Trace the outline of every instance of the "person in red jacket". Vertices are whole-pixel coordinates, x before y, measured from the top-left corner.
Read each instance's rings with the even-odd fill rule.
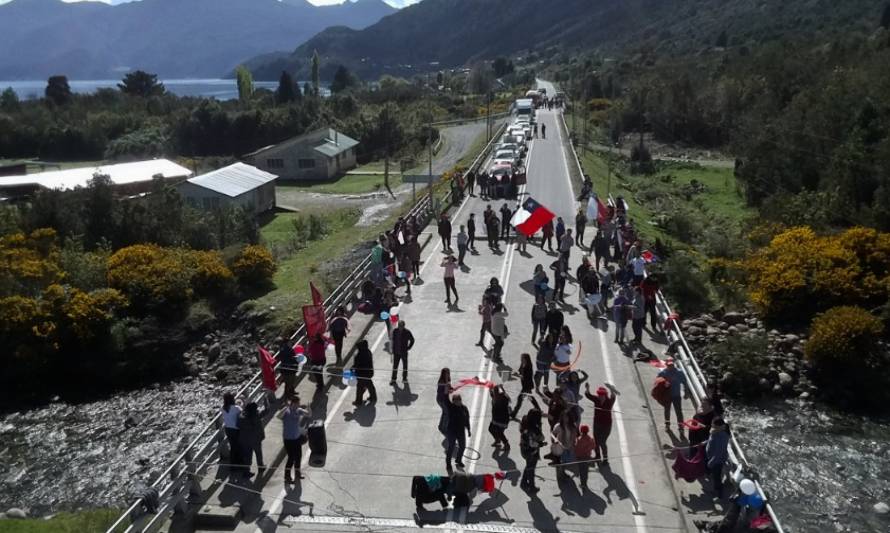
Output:
[[[579,475],[580,486],[585,489],[589,486],[587,484],[589,473],[589,469],[591,462],[591,453],[595,447],[595,440],[589,434],[589,427],[586,425],[580,425],[580,433],[575,442],[574,447],[574,452],[577,463]]]
[[[655,275],[650,275],[643,280],[640,285],[644,299],[645,313],[649,315],[653,333],[658,331],[657,327],[658,323],[657,319],[656,302],[657,301],[656,297],[659,290],[659,285]]]
[[[589,384],[586,384],[585,397],[594,403],[593,430],[593,438],[595,442],[595,455],[594,460],[601,460],[601,465],[608,465],[608,455],[607,440],[611,432],[612,424],[612,411],[616,397],[614,388],[609,384],[598,388],[595,395],[591,394]]]
[[[307,348],[307,356],[313,372],[316,372],[316,379],[317,391],[322,391],[324,384],[324,369],[326,362],[326,351],[327,341],[321,333],[317,333],[309,342]]]

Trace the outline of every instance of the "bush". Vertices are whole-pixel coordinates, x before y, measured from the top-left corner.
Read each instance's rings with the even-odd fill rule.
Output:
[[[694,260],[686,254],[677,252],[670,259],[665,261],[662,275],[663,279],[663,290],[668,300],[674,303],[679,310],[685,315],[695,314],[709,310],[712,303],[706,276],[698,267]]]
[[[191,271],[190,284],[195,294],[210,298],[225,296],[228,292],[229,286],[234,277],[232,272],[226,265],[219,251],[190,251],[183,253]]]
[[[816,313],[834,306],[849,304],[876,307],[886,302],[890,289],[890,233],[882,233],[866,228],[852,228],[838,235],[818,236],[811,228],[800,227],[789,229],[775,236],[769,245],[750,255],[743,263],[747,276],[751,299],[768,318],[795,317],[799,320],[804,320]]]
[[[235,260],[232,269],[240,284],[246,287],[260,287],[268,285],[271,282],[277,267],[270,250],[263,246],[259,245],[250,245],[244,247]]]
[[[823,386],[823,391],[831,398],[855,407],[874,407],[883,408],[890,399],[890,358],[885,347],[878,342],[884,330],[883,323],[864,309],[852,306],[842,306],[831,309],[813,319],[810,338],[805,346],[805,356],[814,364],[815,377]]]
[[[179,315],[187,307],[192,295],[190,272],[177,253],[154,245],[135,245],[118,250],[108,260],[108,285],[120,291],[127,296],[135,312],[149,311],[162,316]]]

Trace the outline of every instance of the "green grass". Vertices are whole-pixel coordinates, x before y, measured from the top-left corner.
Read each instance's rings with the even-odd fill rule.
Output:
[[[293,188],[317,193],[332,194],[361,194],[384,190],[384,176],[380,174],[349,174],[331,182],[321,182],[306,184],[293,184],[287,183],[279,184],[278,187],[285,188]],[[394,189],[403,183],[400,175],[397,170],[397,166],[391,166],[389,179],[390,187]]]
[[[9,519],[0,521],[0,533],[91,533],[105,531],[119,517],[120,511],[103,509],[97,510],[82,511],[73,513],[59,513],[49,520],[38,518],[20,520],[16,519]]]
[[[375,226],[356,227],[361,212],[356,209],[340,209],[322,214],[327,224],[328,232],[323,239],[309,242],[305,248],[278,258],[278,268],[274,279],[275,289],[255,300],[256,308],[263,309],[276,308],[269,311],[268,326],[274,331],[291,333],[302,318],[301,307],[309,302],[309,280],[313,281],[326,297],[341,279],[340,269],[328,270],[330,263],[342,257],[360,243],[369,242],[380,233],[383,227],[392,225],[397,214]],[[273,220],[261,229],[261,235],[264,242],[274,249],[284,246],[292,238],[293,232],[292,220],[300,215],[293,213],[279,213]],[[343,264],[344,269],[349,272],[355,265]]]

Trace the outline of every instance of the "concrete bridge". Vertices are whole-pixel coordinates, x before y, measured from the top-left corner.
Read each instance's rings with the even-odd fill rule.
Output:
[[[201,490],[193,486],[191,502],[159,527],[171,531],[221,530],[256,533],[279,531],[366,531],[435,529],[453,531],[524,532],[528,531],[613,532],[697,531],[691,521],[723,514],[722,504],[715,503],[706,485],[675,480],[669,464],[685,442],[676,431],[663,428],[661,409],[650,397],[649,389],[659,368],[634,359],[634,351],[614,342],[614,322],[590,318],[578,302],[578,284],[571,277],[562,309],[580,355],[575,369],[585,375],[592,389],[608,381],[620,392],[615,405],[609,467],[591,468],[588,490],[579,487],[576,474],[561,476],[542,458],[536,473],[540,493],[530,495],[519,487],[519,471],[525,466],[518,445],[519,423],[512,422],[505,433],[513,446],[508,454],[495,449],[487,429],[492,415],[487,389],[469,386],[461,391],[471,416],[472,430],[464,460],[467,473],[508,472],[492,494],[476,494],[468,510],[439,510],[437,503],[418,515],[410,495],[412,476],[445,473],[443,439],[437,429],[440,410],[436,402],[436,383],[441,367],[450,367],[453,382],[474,377],[503,384],[515,403],[521,386],[510,373],[518,368],[521,353],[536,354],[531,341],[532,273],[536,264],[549,265],[556,257],[531,243],[523,254],[512,244],[492,253],[477,233],[477,252],[466,256],[467,268],[457,273],[458,307],[447,308],[440,264],[444,254],[433,223],[427,228],[421,275],[409,298],[403,298],[400,315],[417,340],[409,358],[409,381],[390,386],[391,359],[384,325],[371,317],[355,314],[345,348],[348,369],[355,341],[365,337],[373,350],[378,403],[354,407],[355,388],[343,385],[334,368],[323,394],[313,394],[316,385],[304,379],[298,387],[304,401],[311,399],[313,417],[326,425],[328,453],[323,467],[308,466],[309,450],[304,448],[303,481],[285,486],[281,420],[276,416],[269,416],[263,449],[268,471],[247,481],[230,475],[225,464],[189,465]],[[578,170],[559,111],[540,110],[538,124],[546,126],[547,138],[533,140],[527,157],[528,182],[520,192],[541,202],[573,228],[577,204],[571,175]],[[502,365],[489,359],[490,336],[483,347],[476,346],[481,322],[476,308],[491,277],[500,279],[509,316]],[[487,201],[469,197],[450,212],[455,231],[475,212],[479,228]],[[661,357],[671,339],[647,326],[642,347]],[[592,403],[582,399],[582,424],[591,425]],[[572,273],[586,251],[575,246],[569,261]],[[688,419],[695,409],[688,400],[682,406]],[[588,229],[585,242],[589,244],[595,232]],[[492,201],[495,211],[504,202]],[[271,404],[271,414],[281,405]]]

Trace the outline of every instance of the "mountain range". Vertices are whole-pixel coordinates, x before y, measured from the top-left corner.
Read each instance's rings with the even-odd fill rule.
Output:
[[[634,54],[677,54],[700,53],[721,44],[720,34],[728,34],[726,45],[753,46],[773,40],[852,31],[872,31],[886,0],[784,0],[780,2],[759,0],[424,0],[363,29],[331,27],[300,45],[290,55],[280,52],[263,54],[245,63],[258,79],[276,79],[282,70],[289,70],[298,77],[306,76],[313,51],[317,50],[321,59],[323,77],[329,77],[331,70],[341,64],[363,77],[370,78],[385,74],[404,75],[442,68],[465,66],[479,60],[537,52],[547,58],[556,50],[570,54],[577,51],[594,49]]]
[[[359,0],[331,6],[315,6],[304,0],[147,0],[114,5],[97,2],[64,3],[60,0],[14,0],[0,7],[0,79],[41,79],[54,74],[64,74],[73,79],[98,79],[117,78],[127,71],[139,69],[158,74],[161,78],[183,78],[220,77],[248,58],[274,50],[289,50],[329,26],[343,26],[355,29],[364,28],[397,11],[382,0]]]

